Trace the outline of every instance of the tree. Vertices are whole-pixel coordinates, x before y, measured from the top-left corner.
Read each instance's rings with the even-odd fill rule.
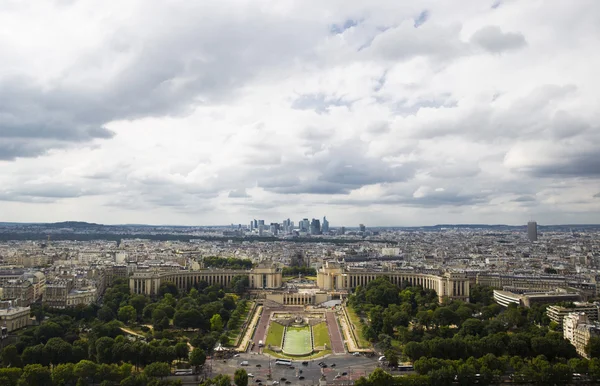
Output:
[[[144,374],[149,377],[163,378],[170,374],[170,367],[168,363],[162,362],[155,362],[148,365],[144,368]]]
[[[454,325],[459,323],[459,318],[457,314],[448,307],[438,307],[433,314],[433,319],[434,323],[438,326],[449,326]]]
[[[212,332],[213,331],[222,331],[223,329],[223,323],[221,315],[217,314],[215,314],[211,317],[210,322]]]
[[[93,381],[98,371],[98,365],[91,361],[87,360],[83,360],[76,364],[73,371],[75,376],[81,379]]]
[[[70,385],[74,384],[76,380],[76,376],[74,374],[74,369],[75,365],[72,363],[61,363],[54,367],[51,374],[52,381],[55,386],[63,386]]]
[[[38,345],[32,346],[25,348],[21,356],[22,363],[26,365],[29,364],[49,364],[47,359],[43,353],[44,345],[40,344]]]
[[[592,358],[599,358],[600,356],[600,337],[591,337],[585,347],[585,352]]]
[[[138,315],[139,316],[143,314],[144,307],[148,304],[149,300],[146,296],[140,294],[132,296],[129,300],[129,305],[130,305],[135,308],[137,316]]]
[[[136,310],[133,306],[129,305],[128,306],[124,306],[119,308],[118,313],[118,319],[125,323],[130,322],[134,322],[137,318],[137,314]]]
[[[48,321],[37,327],[34,335],[37,340],[41,343],[45,343],[51,338],[56,337],[60,337],[63,335],[64,331],[63,327],[56,323],[51,321]]]
[[[50,363],[50,364],[55,365],[68,362],[71,360],[72,352],[72,346],[61,338],[50,338],[44,347],[43,351],[44,355]]]
[[[8,367],[21,367],[21,359],[18,353],[16,346],[11,344],[6,346],[2,351],[2,362],[3,366]]]
[[[176,297],[178,296],[178,291],[177,287],[174,283],[170,282],[164,282],[160,284],[158,292],[159,297],[164,297],[165,294],[169,293]]]
[[[393,384],[393,378],[391,375],[380,368],[377,368],[369,375],[368,380],[371,386],[388,386],[392,384]]]
[[[29,386],[52,386],[52,382],[50,370],[46,367],[39,364],[31,364],[25,366],[18,385]]]
[[[169,321],[168,316],[165,311],[161,308],[156,308],[152,313],[152,323],[154,327],[155,330],[161,331],[168,328],[169,326]]]
[[[389,365],[394,367],[398,366],[399,359],[395,351],[394,351],[390,349],[386,350],[384,354],[387,361],[388,361]]]
[[[238,369],[235,371],[234,378],[234,382],[236,386],[248,386],[248,375],[245,369]]]
[[[189,348],[186,342],[178,342],[175,346],[175,353],[177,358],[180,359],[187,359],[189,356]]]
[[[212,379],[212,384],[216,386],[230,386],[231,384],[231,377],[227,375],[221,374],[219,375],[218,375]]]
[[[106,305],[104,305],[97,311],[97,316],[99,320],[104,322],[108,322],[114,319],[115,316],[111,308]]]
[[[96,350],[96,358],[98,363],[109,363],[113,362],[113,353],[114,339],[107,337],[102,337],[97,339],[95,344]]]
[[[192,351],[190,355],[190,365],[194,366],[196,370],[196,374],[197,373],[200,366],[203,366],[206,360],[206,353],[201,348],[197,347],[195,347]]]
[[[17,386],[19,380],[22,374],[22,368],[0,368],[0,384],[10,386]]]

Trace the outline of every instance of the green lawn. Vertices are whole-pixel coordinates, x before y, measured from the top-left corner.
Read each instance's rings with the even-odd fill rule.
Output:
[[[309,325],[304,327],[288,327],[286,331],[285,337],[285,341],[284,345],[283,350],[286,354],[296,355],[300,355],[310,353],[312,350],[311,333]]]
[[[312,327],[313,331],[313,335],[314,343],[315,347],[322,347],[326,344],[329,349],[331,346],[328,329],[327,324],[324,322],[316,325]]]
[[[370,346],[369,342],[363,337],[362,329],[363,325],[359,317],[354,310],[350,307],[346,307],[350,321],[355,327],[355,335],[358,341],[356,342],[360,348],[369,348]]]
[[[284,326],[280,324],[272,321],[269,327],[265,344],[268,348],[268,345],[280,347],[282,342],[284,330]]]

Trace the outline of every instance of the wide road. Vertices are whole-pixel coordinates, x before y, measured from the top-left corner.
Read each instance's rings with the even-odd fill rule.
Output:
[[[302,365],[303,360],[293,360],[294,370],[286,366],[275,365],[275,359],[258,353],[244,353],[238,357],[225,360],[206,360],[212,364],[212,376],[219,374],[227,374],[233,376],[235,370],[240,368],[241,361],[248,361],[250,366],[244,367],[248,373],[254,374],[254,378],[249,380],[249,386],[256,386],[259,379],[266,386],[270,367],[272,374],[272,380],[278,380],[284,386],[284,382],[280,381],[283,376],[292,385],[313,385],[318,383],[322,373],[328,381],[333,381],[336,375],[341,375],[337,380],[342,381],[354,380],[362,376],[369,375],[378,365],[377,357],[369,358],[362,356],[353,356],[349,354],[337,355],[332,355],[328,357],[309,360],[307,366]],[[318,364],[322,360],[328,367],[322,370]],[[348,374],[341,377],[344,372]],[[267,383],[270,385],[272,381]]]
[[[252,341],[254,344],[250,346],[250,351],[258,353],[260,350],[259,346],[259,342],[261,339],[264,343],[266,339],[266,333],[268,328],[269,322],[269,317],[272,310],[266,307],[263,307],[262,313],[254,334]]]
[[[326,317],[332,348],[334,354],[341,354],[345,353],[345,349],[342,336],[337,322],[336,315],[330,311],[326,311]]]

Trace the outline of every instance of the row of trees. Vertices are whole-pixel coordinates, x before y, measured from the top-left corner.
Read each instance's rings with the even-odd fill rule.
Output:
[[[120,385],[125,386],[171,386],[181,385],[181,381],[170,381],[162,379],[170,374],[170,366],[166,363],[157,362],[147,366],[142,373],[133,373],[131,364],[124,364],[120,366],[105,364],[100,365],[88,360],[83,360],[76,363],[65,363],[50,367],[39,364],[30,364],[21,369],[17,367],[0,368],[0,384],[4,386],[81,386],[98,383],[102,386]]]
[[[208,257],[204,257],[203,260],[204,266],[207,268],[217,268],[238,269],[242,269],[247,270],[252,269],[253,265],[252,261],[248,259],[230,258],[225,258],[219,257],[212,256]]]
[[[285,276],[296,276],[300,275],[305,276],[314,276],[317,274],[316,269],[308,267],[302,266],[292,266],[290,267],[284,267],[282,270],[282,275]]]

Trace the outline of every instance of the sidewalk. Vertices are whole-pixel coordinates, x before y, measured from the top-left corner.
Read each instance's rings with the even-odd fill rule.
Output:
[[[343,333],[347,344],[348,352],[372,352],[372,349],[365,349],[359,348],[356,342],[352,331],[351,330],[350,321],[348,320],[347,313],[344,306],[342,306],[342,315],[338,319],[342,328]]]
[[[258,305],[255,309],[252,319],[246,330],[245,334],[240,344],[236,347],[236,351],[240,352],[244,352],[246,351],[251,340],[257,325],[262,313],[263,306]]]

